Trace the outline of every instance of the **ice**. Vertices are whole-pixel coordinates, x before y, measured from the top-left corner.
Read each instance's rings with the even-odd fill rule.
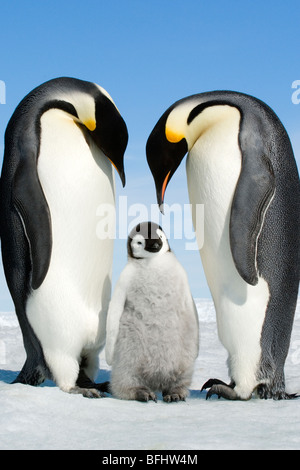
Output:
[[[61,391],[50,381],[37,388],[19,384],[10,385],[23,365],[25,357],[21,333],[14,313],[0,313],[0,450],[27,450],[113,450],[182,451],[191,452],[204,449],[218,450],[223,449],[300,449],[300,400],[280,401],[253,399],[246,402],[232,402],[214,397],[206,401],[206,393],[199,390],[208,378],[217,377],[227,381],[226,352],[218,340],[215,313],[211,300],[195,299],[199,315],[200,329],[200,352],[196,364],[190,395],[186,402],[165,403],[159,398],[158,402],[143,403],[118,400],[109,396],[102,399],[88,399],[78,395],[67,394]],[[289,355],[286,362],[286,379],[288,392],[300,392],[300,306],[298,302]],[[109,380],[109,370],[102,351],[98,381]]]

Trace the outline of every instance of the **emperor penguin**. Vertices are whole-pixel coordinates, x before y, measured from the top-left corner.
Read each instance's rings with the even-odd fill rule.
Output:
[[[113,237],[105,237],[97,232],[98,213],[103,204],[113,210],[115,206],[115,187],[113,166],[117,168],[124,186],[125,182],[123,159],[128,139],[127,127],[111,97],[103,88],[93,83],[73,78],[63,77],[48,81],[34,89],[20,102],[9,121],[5,134],[5,148],[1,179],[1,234],[3,265],[7,282],[13,301],[22,332],[27,359],[15,382],[37,386],[47,378],[52,378],[63,391],[98,397],[100,393],[94,381],[98,366],[98,356],[105,343],[106,316],[110,298]]]
[[[186,272],[171,251],[165,234],[160,226],[152,222],[144,222],[137,225],[130,233],[128,239],[128,261],[115,287],[108,311],[107,326],[106,359],[108,364],[112,366],[110,386],[111,393],[118,398],[122,399],[143,401],[156,400],[156,392],[161,391],[165,402],[186,400],[194,369],[194,363],[198,354],[199,337],[198,316],[190,290]]]
[[[214,394],[232,400],[248,400],[254,392],[261,398],[286,399],[296,396],[287,394],[285,387],[284,366],[289,347],[299,284],[300,256],[300,191],[299,176],[290,141],[286,131],[276,114],[262,101],[246,94],[229,91],[213,91],[187,97],[175,103],[162,115],[149,136],[146,147],[147,159],[155,181],[158,203],[162,205],[166,188],[184,156],[188,152],[186,164],[187,181],[194,225],[197,238],[197,204],[204,204],[204,243],[199,248],[205,273],[215,306],[219,338],[228,352],[229,385],[218,379],[211,379],[203,386],[208,389],[207,398]]]

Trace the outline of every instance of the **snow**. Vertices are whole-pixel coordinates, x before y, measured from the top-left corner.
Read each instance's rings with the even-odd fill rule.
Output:
[[[190,397],[184,402],[166,404],[159,398],[158,402],[142,403],[118,400],[109,396],[102,399],[88,399],[78,395],[72,395],[62,392],[50,381],[37,388],[19,384],[10,385],[22,366],[25,357],[20,330],[14,313],[0,313],[0,450],[14,450],[113,450],[182,451],[191,453],[204,449],[235,449],[251,450],[300,449],[300,400],[280,401],[253,399],[246,402],[232,402],[214,397],[206,401],[206,393],[199,391],[208,378],[217,377],[227,381],[226,352],[218,340],[214,309],[211,300],[196,299],[200,323],[200,352],[196,364]],[[298,302],[289,355],[286,362],[286,372],[287,391],[300,392],[300,306]],[[102,351],[100,359],[99,381],[109,380],[109,370]]]

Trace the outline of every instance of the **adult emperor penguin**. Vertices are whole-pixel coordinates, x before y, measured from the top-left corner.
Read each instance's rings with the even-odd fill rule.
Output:
[[[210,388],[206,397],[216,394],[227,399],[249,399],[255,390],[261,398],[283,399],[294,397],[285,391],[284,366],[289,347],[299,284],[300,252],[300,187],[298,173],[289,137],[277,116],[265,103],[251,96],[231,91],[214,91],[191,96],[176,102],[162,115],[148,139],[146,148],[148,162],[156,184],[158,203],[162,205],[166,187],[185,154],[189,153],[186,166],[189,195],[192,206],[193,220],[196,228],[196,204],[204,204],[204,243],[200,250],[202,261],[215,306],[219,337],[228,352],[228,364],[231,381],[230,386],[217,379],[210,379],[203,388]]]
[[[113,240],[97,235],[97,212],[103,203],[114,208],[115,198],[113,165],[117,168],[124,186],[123,156],[127,145],[128,135],[125,123],[108,93],[96,84],[72,78],[63,77],[48,81],[30,92],[19,104],[8,123],[5,135],[5,149],[1,180],[1,234],[3,263],[8,286],[11,293],[22,332],[27,359],[15,382],[37,385],[50,376],[65,392],[77,392],[87,396],[100,396],[93,381],[98,365],[98,355],[105,342],[106,317],[110,294]]]
[[[122,399],[145,401],[152,400],[156,401],[155,391],[161,391],[165,402],[184,400],[188,394],[188,388],[191,382],[194,369],[194,363],[198,353],[198,316],[190,290],[186,273],[171,251],[165,234],[159,225],[152,222],[142,222],[132,230],[128,238],[128,262],[121,274],[114,291],[108,312],[107,325],[106,360],[112,367],[110,387],[112,394]]]

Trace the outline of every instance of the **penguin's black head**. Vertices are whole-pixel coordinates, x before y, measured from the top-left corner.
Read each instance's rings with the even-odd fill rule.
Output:
[[[126,125],[112,99],[105,89],[94,83],[81,80],[69,77],[60,77],[44,83],[31,92],[22,102],[19,107],[26,110],[30,105],[39,117],[46,111],[52,108],[57,108],[62,110],[71,115],[75,122],[82,126],[85,133],[88,133],[97,146],[111,162],[118,172],[120,176],[123,186],[125,186],[125,177],[123,160],[128,140],[128,133]]]
[[[193,95],[182,99],[173,104],[160,118],[151,133],[147,141],[146,150],[148,164],[151,170],[156,186],[157,200],[161,210],[163,205],[165,191],[168,184],[187,152],[191,150],[195,143],[207,129],[219,119],[222,119],[222,114],[209,114],[203,117],[202,113],[206,108],[225,103],[212,92],[203,94]]]
[[[166,188],[171,178],[177,169],[188,150],[187,142],[183,136],[177,137],[176,140],[172,139],[171,135],[166,134],[166,122],[173,108],[172,106],[161,117],[152,131],[147,141],[146,147],[147,161],[153,176],[156,188],[157,201],[162,211],[163,206],[164,196]]]
[[[109,159],[118,172],[120,176],[123,186],[125,186],[125,176],[123,158],[127,146],[128,138],[128,134],[125,122],[113,102],[107,95],[100,91],[95,98],[95,122],[96,126],[94,130],[90,132],[93,139],[97,145]]]
[[[162,229],[158,224],[151,222],[144,222],[137,225],[130,233],[128,237],[127,247],[128,251],[128,256],[131,258],[140,259],[149,258],[166,253],[167,251],[171,251],[165,234]]]

